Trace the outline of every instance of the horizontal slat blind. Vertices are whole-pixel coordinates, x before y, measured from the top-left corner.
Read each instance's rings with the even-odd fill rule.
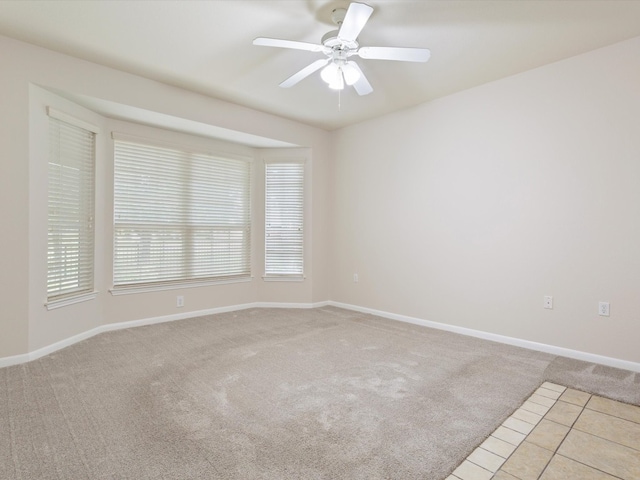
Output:
[[[114,222],[115,226],[114,287],[139,286],[196,281],[232,279],[250,275],[250,161],[192,153],[176,149],[115,140]]]
[[[266,163],[266,175],[265,248],[265,277],[303,277],[303,265],[304,189],[304,163]]]
[[[48,243],[47,266],[47,300],[52,301],[92,292],[94,281],[94,193],[95,133],[55,118],[49,117],[48,199]]]

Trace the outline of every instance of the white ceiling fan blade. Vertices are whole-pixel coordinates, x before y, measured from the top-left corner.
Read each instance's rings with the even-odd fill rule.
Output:
[[[357,93],[361,96],[369,94],[373,91],[373,89],[364,74],[356,62],[348,62],[352,67],[357,70],[360,75],[359,79],[353,84],[353,86]]]
[[[373,8],[366,4],[354,2],[350,4],[338,34],[338,38],[344,41],[355,41],[370,17],[373,11]]]
[[[325,47],[320,44],[314,44],[310,43],[270,38],[263,37],[259,37],[253,40],[253,45],[274,47],[303,50],[314,52],[322,52]]]
[[[326,65],[330,62],[330,58],[321,59],[314,62],[291,76],[284,81],[279,85],[280,87],[287,88],[291,87],[313,73]]]
[[[390,60],[416,62],[425,62],[429,60],[430,56],[430,50],[422,48],[396,47],[362,47],[357,51],[357,55],[364,59],[371,59]]]

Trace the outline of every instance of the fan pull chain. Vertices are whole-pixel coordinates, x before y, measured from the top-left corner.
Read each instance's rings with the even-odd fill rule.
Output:
[[[341,111],[341,91],[343,90],[338,90],[338,109],[340,113]]]

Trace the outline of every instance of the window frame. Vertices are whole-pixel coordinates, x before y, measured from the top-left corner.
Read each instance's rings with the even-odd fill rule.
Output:
[[[253,222],[252,212],[253,192],[253,158],[246,155],[211,150],[206,148],[194,147],[187,142],[183,143],[176,143],[136,136],[112,131],[114,164],[113,231],[113,258],[112,287],[109,291],[114,295],[118,295],[203,286],[219,284],[247,282],[252,280]],[[148,280],[139,279],[126,283],[116,281],[117,271],[117,239],[118,231],[117,206],[117,181],[116,142],[136,145],[142,147],[171,150],[185,156],[205,156],[215,160],[226,162],[236,162],[246,169],[246,182],[242,183],[244,192],[243,215],[244,222],[241,227],[244,232],[242,243],[243,272],[224,275],[202,276],[184,275],[179,278]],[[185,252],[182,256],[182,268],[188,268],[188,264],[194,260]],[[192,189],[194,184],[192,180],[186,190]],[[198,228],[203,225],[193,224],[191,228]],[[171,222],[165,223],[170,229]],[[227,224],[228,229],[233,228]],[[185,229],[189,227],[183,225]]]
[[[306,279],[305,269],[306,237],[306,205],[307,173],[306,158],[302,157],[295,157],[293,158],[268,158],[264,160],[264,253],[264,270],[263,281],[272,281],[299,282]],[[291,273],[277,272],[269,269],[269,215],[269,167],[278,165],[295,165],[301,167],[300,178],[298,179],[298,187],[300,188],[299,197],[300,201],[297,205],[297,214],[300,218],[299,227],[300,232],[299,236],[300,252],[297,260],[300,264],[300,268],[299,272]]]
[[[95,281],[96,270],[95,251],[96,179],[97,135],[101,133],[98,127],[47,105],[46,111],[48,118],[48,139],[49,151],[47,159],[47,216],[46,297],[45,307],[49,310],[96,298]],[[77,279],[78,287],[74,288],[69,287],[52,290],[50,286],[54,270],[51,264],[51,248],[55,250],[56,242],[52,242],[52,235],[63,235],[59,230],[64,230],[59,222],[63,215],[51,216],[53,212],[64,199],[52,197],[53,178],[52,131],[55,122],[66,128],[76,129],[76,134],[84,135],[86,131],[92,135],[89,143],[82,146],[90,148],[90,158],[82,158],[78,175],[77,186],[79,196],[78,201],[88,208],[78,210],[78,254]],[[70,182],[59,179],[56,185],[62,191],[69,191]],[[66,279],[73,280],[73,275],[71,275]],[[57,227],[52,226],[52,218],[54,223]],[[58,166],[66,166],[62,162]],[[77,148],[79,143],[72,146]],[[67,223],[71,217],[67,216]],[[68,223],[64,228],[68,230]],[[58,149],[57,156],[61,153]]]

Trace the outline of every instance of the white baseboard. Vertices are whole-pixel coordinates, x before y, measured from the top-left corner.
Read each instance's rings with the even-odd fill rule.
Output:
[[[9,356],[0,358],[0,368],[6,367],[19,364],[25,363],[31,360],[29,357],[29,354],[18,354],[20,355]]]
[[[310,303],[293,303],[259,302],[214,308],[169,315],[102,325],[52,344],[24,354],[0,358],[0,368],[24,363],[35,360],[47,355],[104,332],[155,324],[198,317],[202,316],[254,308],[298,308],[305,309],[316,308],[329,305],[328,301],[324,302]]]
[[[289,303],[267,302],[257,302],[253,304],[254,307],[261,308],[294,308],[303,309],[318,308],[330,305],[330,301],[323,301],[325,302],[307,303]]]
[[[640,363],[633,362],[550,345],[535,342],[457,326],[440,323],[363,307],[332,301],[328,301],[329,305],[350,310],[366,313],[389,319],[405,322],[474,337],[552,354],[589,362],[636,372],[640,372]]]
[[[169,315],[102,325],[95,328],[25,354],[0,358],[0,368],[32,361],[59,350],[104,332],[198,317],[202,316],[254,308],[298,308],[302,309],[319,308],[325,306],[332,306],[374,315],[385,318],[437,329],[497,342],[575,359],[604,365],[636,372],[640,372],[640,363],[633,362],[525,340],[481,331],[458,326],[445,324],[344,303],[332,301],[306,303],[256,302]]]

